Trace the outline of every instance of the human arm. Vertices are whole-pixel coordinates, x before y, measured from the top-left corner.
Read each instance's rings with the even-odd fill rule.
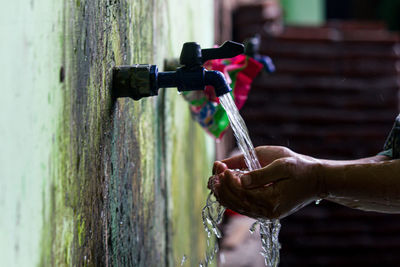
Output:
[[[325,182],[326,191],[326,195],[325,199],[353,208],[369,211],[373,211],[391,213],[400,213],[400,160],[391,160],[387,159],[382,161],[372,162],[363,162],[347,164],[337,164],[334,162],[329,162],[321,165],[321,174]]]
[[[228,169],[244,169],[245,165],[242,156],[238,156],[214,163],[215,176],[210,179],[209,186],[221,203],[229,208],[252,217],[281,218],[286,216],[317,199],[327,199],[354,208],[386,212],[400,212],[400,198],[396,192],[400,192],[400,163],[396,160],[390,160],[386,156],[378,155],[373,157],[349,161],[337,161],[318,159],[296,153],[284,147],[260,147],[255,150],[263,168],[243,175]]]

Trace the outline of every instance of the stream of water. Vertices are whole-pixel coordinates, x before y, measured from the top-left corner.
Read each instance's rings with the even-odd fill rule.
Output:
[[[260,164],[257,157],[246,126],[238,110],[230,93],[229,93],[219,97],[220,102],[227,114],[236,139],[239,147],[244,156],[246,165],[249,171],[252,171],[261,168]],[[254,232],[257,225],[260,225],[260,232],[262,249],[261,253],[265,260],[265,265],[271,267],[276,267],[279,263],[279,253],[280,245],[278,241],[279,232],[281,226],[279,220],[274,220],[258,219],[256,223],[250,228],[250,232]],[[203,209],[202,215],[203,217],[203,223],[210,240],[212,233],[218,238],[220,238],[221,234],[218,228],[218,225],[222,219],[225,208],[219,205],[219,203],[209,194],[206,205]],[[208,249],[204,260],[199,266],[207,266],[209,262],[213,259],[218,249],[217,242],[213,249]]]

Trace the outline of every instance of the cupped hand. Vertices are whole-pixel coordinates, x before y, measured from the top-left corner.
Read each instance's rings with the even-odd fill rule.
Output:
[[[264,218],[271,219],[282,218],[294,212],[303,207],[312,201],[318,199],[324,190],[324,186],[319,177],[318,172],[318,160],[298,154],[286,148],[280,147],[260,147],[255,150],[263,168],[245,174],[231,169],[244,169],[245,167],[243,156],[238,156],[215,163],[213,168],[214,174],[209,180],[209,187],[221,204],[239,213],[255,218]]]
[[[256,155],[260,163],[263,167],[271,163],[275,160],[280,158],[296,156],[298,154],[285,147],[279,146],[260,146],[255,148]],[[239,169],[243,170],[247,169],[247,167],[244,159],[243,154],[242,154],[220,161],[214,162],[213,174],[217,174],[222,171],[226,169]]]

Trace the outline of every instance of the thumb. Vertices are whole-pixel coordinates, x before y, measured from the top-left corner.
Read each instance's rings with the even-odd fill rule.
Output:
[[[242,186],[249,189],[260,187],[275,182],[284,178],[288,178],[290,173],[290,162],[289,158],[282,158],[274,161],[270,164],[263,168],[253,171],[247,173],[241,176],[240,178]]]

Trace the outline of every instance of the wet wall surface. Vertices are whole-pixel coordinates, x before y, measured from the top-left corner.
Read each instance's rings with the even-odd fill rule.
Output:
[[[7,69],[0,74],[5,94],[0,105],[0,136],[2,151],[0,155],[0,234],[0,249],[4,254],[0,265],[11,266],[177,266],[184,255],[188,256],[185,266],[196,265],[204,251],[205,238],[201,223],[201,209],[207,195],[206,182],[210,173],[213,156],[213,141],[191,120],[187,105],[174,89],[161,90],[158,97],[135,102],[129,99],[112,100],[110,91],[112,66],[139,63],[162,64],[164,58],[178,56],[184,41],[199,41],[204,47],[212,45],[212,1],[181,3],[177,1],[122,1],[118,0],[42,2],[23,0],[11,3],[1,11],[0,32],[8,38],[1,45],[1,57]]]

